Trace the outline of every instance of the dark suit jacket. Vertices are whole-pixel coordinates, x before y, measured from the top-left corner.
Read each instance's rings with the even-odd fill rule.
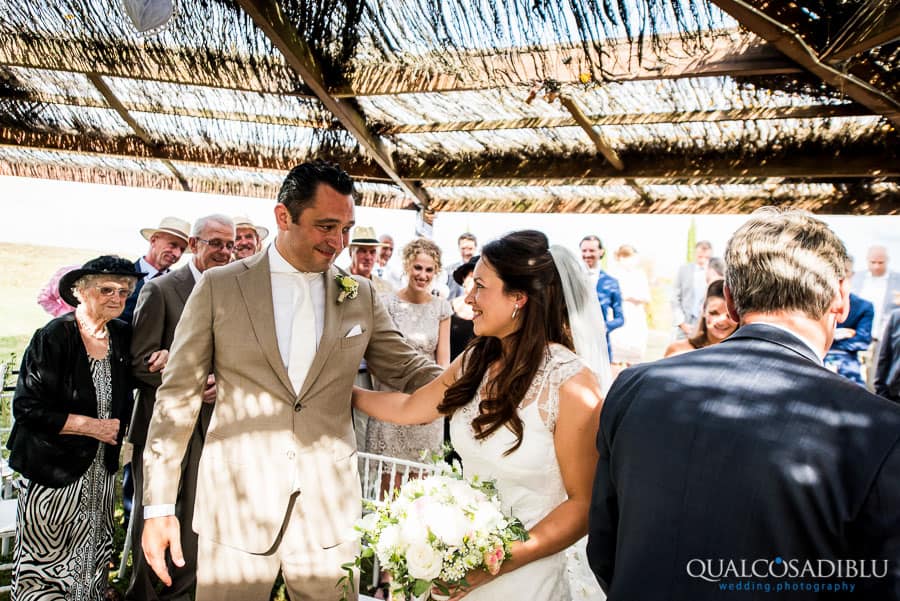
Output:
[[[97,418],[97,399],[86,351],[72,312],[51,321],[35,333],[23,357],[13,403],[14,424],[7,443],[11,452],[9,462],[11,467],[29,479],[48,487],[62,487],[72,483],[85,473],[97,453],[99,441],[89,436],[60,434],[70,413]],[[112,402],[110,417],[120,419],[119,442],[120,444],[130,417],[133,403],[131,392],[129,349],[130,333],[128,326],[119,320],[112,320],[107,325],[110,335]],[[117,471],[120,446],[104,445],[104,464],[111,473]]]
[[[598,446],[600,454],[591,505],[588,553],[591,566],[608,592],[610,601],[702,600],[726,598],[719,586],[750,581],[770,584],[772,593],[783,579],[727,577],[712,583],[688,574],[701,568],[694,560],[774,560],[865,559],[888,560],[892,573],[882,579],[843,579],[856,585],[855,599],[900,600],[900,445],[900,408],[821,367],[813,352],[794,336],[775,327],[758,324],[742,327],[721,344],[626,370],[616,380],[602,408]],[[826,599],[835,593],[802,591],[790,593],[790,599]],[[740,599],[770,599],[773,595],[759,591],[740,593]]]
[[[133,316],[139,295],[144,285],[144,278],[138,278],[134,290],[130,296],[126,299],[125,308],[120,318],[127,323],[131,324],[133,320]],[[134,262],[134,268],[136,272],[140,272],[140,259]]]
[[[900,308],[891,313],[881,344],[874,383],[876,393],[894,401],[900,402]]]
[[[170,349],[173,340],[175,329],[188,298],[195,284],[194,278],[189,266],[187,265],[158,278],[149,281],[143,287],[136,307],[132,327],[133,331],[131,348],[133,372],[138,384],[138,399],[133,416],[128,439],[135,445],[143,446],[146,440],[146,435],[156,398],[156,390],[161,384],[162,372],[152,373],[148,370],[146,360],[152,352],[162,349]]]

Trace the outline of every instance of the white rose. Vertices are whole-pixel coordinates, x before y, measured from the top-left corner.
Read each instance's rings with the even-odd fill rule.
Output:
[[[409,575],[414,578],[431,581],[439,577],[442,566],[442,557],[436,550],[426,543],[413,543],[406,551],[405,556]]]
[[[400,543],[405,547],[414,544],[427,542],[428,538],[428,529],[423,521],[423,517],[419,515],[408,515],[405,519],[401,520],[399,538],[400,536]]]
[[[359,521],[358,519],[356,526],[361,530],[366,533],[371,533],[377,524],[379,519],[379,515],[375,512],[371,512],[362,517]]]
[[[477,506],[473,519],[473,528],[480,533],[490,533],[499,530],[501,521],[503,520],[503,516],[498,509],[491,504],[487,503],[483,503]]]
[[[396,552],[401,552],[400,545],[400,530],[396,525],[392,524],[385,527],[382,531],[375,545],[375,550],[379,559],[383,564],[387,564],[392,554]]]
[[[425,507],[425,523],[433,534],[448,546],[462,546],[464,536],[471,530],[471,524],[459,508],[445,505],[435,504]]]

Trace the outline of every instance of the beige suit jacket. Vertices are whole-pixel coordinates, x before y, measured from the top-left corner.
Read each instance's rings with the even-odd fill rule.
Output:
[[[217,400],[200,463],[194,529],[201,536],[254,554],[271,551],[283,526],[291,495],[300,492],[292,519],[300,519],[311,544],[326,548],[353,538],[352,524],[362,511],[351,411],[351,390],[362,356],[379,379],[400,390],[415,390],[441,373],[440,367],[415,352],[396,330],[369,283],[360,281],[358,297],[338,303],[337,269],[326,271],[324,328],[319,347],[299,395],[294,393],[276,339],[268,253],[261,253],[227,266],[209,270],[194,288],[175,333],[171,354],[156,401],[145,450],[145,506],[176,503],[179,466],[201,406],[201,396],[208,372],[216,374]],[[347,338],[354,326],[359,326],[363,333]],[[315,344],[315,334],[310,332],[310,344]]]

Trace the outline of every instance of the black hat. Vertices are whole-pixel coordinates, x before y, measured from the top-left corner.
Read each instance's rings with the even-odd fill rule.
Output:
[[[142,278],[148,274],[136,271],[134,263],[121,257],[110,255],[104,255],[88,261],[80,269],[76,269],[65,274],[59,281],[59,296],[71,306],[77,306],[80,302],[73,293],[72,289],[76,281],[83,276],[92,275],[130,276],[136,278]]]
[[[465,279],[474,269],[481,255],[476,255],[471,257],[469,261],[461,265],[455,269],[452,275],[454,280],[458,285],[462,286]]]

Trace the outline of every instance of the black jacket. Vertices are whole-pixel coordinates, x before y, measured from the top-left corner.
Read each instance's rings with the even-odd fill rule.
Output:
[[[601,414],[598,444],[600,454],[590,515],[588,556],[611,601],[692,601],[721,600],[763,601],[773,598],[806,601],[834,598],[834,591],[806,586],[841,581],[854,585],[853,599],[877,601],[900,600],[900,407],[823,368],[814,353],[795,336],[771,326],[751,323],[720,344],[623,371],[610,389]],[[784,566],[821,560],[850,559],[880,562],[879,578],[782,575]],[[732,560],[739,573],[718,569]],[[776,595],[778,585],[791,586],[784,595]],[[883,574],[885,560],[890,570]]]
[[[13,403],[14,425],[6,445],[11,452],[9,462],[11,467],[29,479],[48,487],[62,487],[72,483],[84,474],[95,457],[99,441],[88,436],[59,434],[70,413],[97,418],[97,401],[86,350],[80,337],[73,312],[53,320],[35,333],[23,357]],[[130,341],[130,327],[122,321],[114,320],[107,324],[110,333],[112,394],[111,417],[120,419],[120,428],[117,440],[120,445],[130,419],[133,403],[129,353]],[[105,445],[104,464],[112,474],[117,470],[120,446]]]
[[[896,402],[900,402],[900,308],[891,313],[887,327],[883,333],[874,381],[875,393]]]

